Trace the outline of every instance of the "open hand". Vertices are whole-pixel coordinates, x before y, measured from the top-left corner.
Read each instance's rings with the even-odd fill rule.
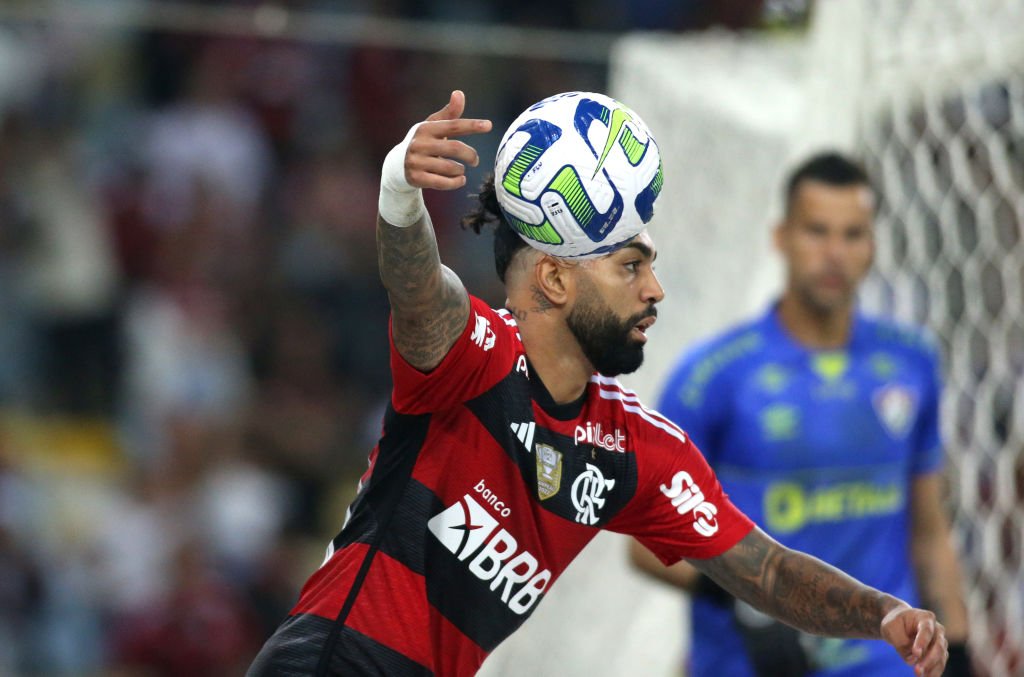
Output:
[[[462,136],[489,132],[493,126],[490,120],[462,118],[465,107],[465,95],[461,90],[452,91],[449,102],[440,110],[432,114],[422,123],[418,125],[409,143],[404,162],[405,179],[412,187],[445,190],[457,189],[466,184],[465,165],[478,166],[479,155],[470,145],[452,138]]]
[[[881,625],[882,638],[893,646],[908,664],[914,667],[914,672],[917,677],[940,677],[945,667],[948,656],[948,644],[945,634],[945,629],[932,612],[901,605],[887,614]]]

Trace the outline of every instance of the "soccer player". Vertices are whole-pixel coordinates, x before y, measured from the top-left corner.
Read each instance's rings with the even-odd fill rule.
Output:
[[[787,271],[784,293],[763,315],[731,329],[685,354],[670,376],[659,409],[685,429],[704,454],[734,504],[781,544],[815,555],[860,580],[912,602],[920,596],[939,615],[952,645],[949,674],[967,674],[966,620],[957,561],[941,501],[941,450],[938,431],[939,379],[935,351],[920,331],[863,316],[855,308],[856,290],[872,264],[875,196],[863,168],[839,154],[825,153],[810,158],[793,172],[785,187],[785,215],[773,234]],[[692,676],[697,677],[746,677],[755,675],[884,676],[908,674],[902,660],[881,642],[863,639],[825,640],[803,636],[739,604],[696,567],[683,562],[667,569],[638,542],[631,543],[632,559],[642,570],[692,593]]]
[[[457,138],[490,131],[490,121],[464,118],[465,96],[456,90],[445,107],[414,128],[384,162],[377,228],[380,275],[390,296],[393,391],[381,437],[342,530],[329,546],[326,560],[305,585],[295,608],[256,658],[249,675],[471,675],[489,653],[528,618],[553,582],[601,528],[635,535],[668,564],[688,557],[704,574],[757,607],[811,633],[885,639],[921,675],[939,676],[947,654],[944,630],[932,614],[862,584],[817,560],[779,545],[733,507],[687,434],[643,405],[613,377],[637,369],[663,291],[653,271],[655,244],[646,230],[605,255],[583,262],[555,258],[527,245],[501,217],[492,183],[485,186],[472,225],[496,222],[495,260],[508,294],[505,308],[495,310],[468,294],[454,273],[442,265],[421,189],[454,190],[465,185],[464,166],[478,164],[477,152]]]

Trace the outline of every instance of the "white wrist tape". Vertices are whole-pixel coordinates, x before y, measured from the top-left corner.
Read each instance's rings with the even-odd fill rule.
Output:
[[[378,206],[380,216],[387,222],[398,227],[408,227],[419,221],[426,212],[422,190],[412,186],[406,181],[404,165],[408,147],[415,132],[420,123],[411,128],[403,141],[390,150],[384,161],[382,169],[380,193]]]

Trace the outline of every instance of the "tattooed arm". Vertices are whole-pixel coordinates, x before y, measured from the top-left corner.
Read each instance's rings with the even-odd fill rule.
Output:
[[[806,632],[837,637],[883,639],[890,643],[919,676],[938,677],[945,666],[947,645],[943,627],[931,612],[912,608],[896,598],[864,585],[849,576],[811,556],[786,548],[755,527],[753,531],[732,548],[719,556],[704,560],[690,560],[696,567],[732,594],[771,616]]]
[[[429,215],[423,207],[419,191],[424,188],[453,191],[465,185],[465,164],[476,165],[479,157],[472,147],[451,137],[490,131],[490,121],[461,118],[466,103],[463,92],[452,92],[449,103],[413,130],[408,138],[391,153],[405,153],[400,160],[405,177],[389,175],[389,161],[386,161],[382,179],[381,210],[377,223],[378,262],[382,281],[388,292],[392,310],[392,333],[397,350],[413,366],[423,371],[429,371],[438,365],[466,326],[470,307],[466,291],[455,273],[441,264]],[[408,216],[411,223],[396,223]]]

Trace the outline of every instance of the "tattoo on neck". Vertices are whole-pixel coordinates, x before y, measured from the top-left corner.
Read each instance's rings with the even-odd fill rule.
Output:
[[[542,313],[546,312],[554,307],[539,288],[535,285],[531,287],[531,291],[534,302],[536,304],[531,310],[535,312]]]
[[[527,315],[527,311],[512,305],[507,305],[506,308],[513,316],[518,322],[524,321]]]

